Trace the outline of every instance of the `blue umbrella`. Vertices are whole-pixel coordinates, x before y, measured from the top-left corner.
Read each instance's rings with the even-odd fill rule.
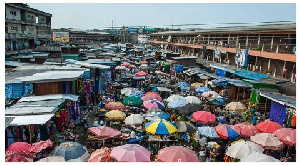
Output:
[[[84,146],[77,142],[64,142],[59,145],[60,146],[55,147],[55,149],[50,153],[53,155],[61,156],[65,158],[65,160],[68,160],[80,158],[82,156],[87,152],[87,150]]]
[[[144,93],[140,91],[135,91],[135,92],[129,95],[130,96],[134,96],[140,98],[144,96]]]
[[[153,92],[158,92],[158,88],[156,86],[153,90]]]
[[[171,108],[182,107],[186,105],[187,104],[188,104],[186,100],[174,100],[170,102],[169,102],[167,106],[167,107]]]
[[[206,87],[200,87],[196,89],[195,88],[195,92],[202,93],[209,91],[210,91],[212,90]]]
[[[190,86],[189,83],[185,82],[184,82],[177,83],[177,86],[182,87],[189,87]]]
[[[221,116],[219,117],[217,117],[217,119],[219,122],[227,124],[228,123],[225,117]]]
[[[176,72],[182,72],[183,71],[183,67],[179,64],[178,64],[175,69]]]
[[[204,127],[198,127],[198,130],[202,136],[212,138],[217,138],[219,137],[216,132],[214,128],[212,127],[206,126],[202,126]]]

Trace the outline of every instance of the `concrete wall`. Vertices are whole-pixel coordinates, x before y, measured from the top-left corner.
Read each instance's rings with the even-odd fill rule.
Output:
[[[21,21],[21,16],[20,9],[14,8],[9,6],[5,6],[6,13],[6,17],[4,18],[11,20],[17,20]],[[10,11],[15,11],[16,12],[16,16],[10,14]]]

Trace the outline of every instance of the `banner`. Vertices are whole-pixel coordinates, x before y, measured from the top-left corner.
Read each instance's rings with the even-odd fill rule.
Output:
[[[215,59],[218,60],[220,59],[220,49],[215,49],[214,52]]]
[[[247,66],[248,64],[248,49],[238,49],[236,54],[235,63],[241,66]]]

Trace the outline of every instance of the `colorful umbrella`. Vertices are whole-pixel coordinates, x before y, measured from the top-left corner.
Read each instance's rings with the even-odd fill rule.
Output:
[[[255,127],[256,127],[258,131],[268,133],[273,133],[277,130],[282,128],[283,127],[279,124],[275,122],[271,121],[266,121],[262,122],[256,125]]]
[[[252,136],[251,135],[250,140],[253,142],[258,144],[266,149],[277,150],[281,149],[283,147],[283,143],[279,141],[279,139],[272,134],[268,133],[259,133],[254,136]]]
[[[202,126],[204,127],[198,127],[198,130],[202,136],[212,138],[217,138],[219,137],[216,132],[214,128],[212,127],[206,126]]]
[[[184,82],[177,83],[177,86],[180,87],[189,87],[191,85],[189,83],[185,82]]]
[[[246,155],[242,158],[241,157],[240,162],[280,162],[280,160],[278,160],[272,157],[265,154],[253,151],[252,151]]]
[[[125,70],[127,68],[124,66],[116,66],[116,68],[114,69],[119,70]]]
[[[127,108],[120,102],[110,102],[106,104],[105,107],[106,109],[115,110],[124,110]]]
[[[112,120],[120,120],[125,119],[126,115],[125,113],[118,110],[112,110],[108,112],[105,114],[105,118],[106,117]]]
[[[130,66],[130,63],[125,62],[120,65],[122,66]]]
[[[125,94],[123,95],[128,96],[132,94],[137,91],[139,90],[136,88],[124,88],[122,89],[121,90],[121,94]]]
[[[202,94],[201,96],[203,97],[208,98],[210,97],[213,98],[220,96],[217,92],[213,91],[208,91],[203,93]]]
[[[238,133],[240,136],[241,129],[240,128],[233,125],[228,125],[228,126]]]
[[[233,139],[238,137],[240,135],[237,132],[228,126],[222,124],[217,126],[216,125],[215,129],[217,133],[217,135],[224,139]]]
[[[62,156],[67,161],[85,161],[88,159],[89,155],[88,151],[87,150],[84,146],[77,142],[64,142],[59,145],[60,146],[55,147],[55,148],[51,153],[51,155]]]
[[[185,100],[190,104],[201,104],[201,101],[198,97],[194,96],[189,96],[185,97]]]
[[[281,141],[286,144],[291,145],[296,145],[296,129],[288,128],[283,128],[276,130],[274,133],[275,136]]]
[[[149,111],[144,115],[145,119],[150,120],[150,121],[153,120],[164,119],[168,119],[170,118],[170,114],[167,113],[160,110],[161,111]]]
[[[191,87],[195,88],[199,88],[199,87],[203,86],[203,83],[195,82],[197,83],[193,83],[192,82]]]
[[[150,160],[151,152],[146,149],[143,147],[137,144],[126,144],[126,145],[114,147],[111,152],[110,156],[120,162],[150,162]]]
[[[169,108],[173,108],[186,106],[185,105],[187,104],[186,100],[174,100],[170,102],[167,104],[168,109]]]
[[[248,109],[244,106],[246,105],[244,105],[240,102],[230,102],[230,103],[226,105],[225,109],[233,112],[243,112],[247,110]]]
[[[206,124],[209,123],[214,123],[216,120],[216,116],[213,114],[209,112],[205,111],[196,111],[198,112],[194,112],[192,116],[192,118],[198,122]]]
[[[197,153],[185,147],[181,146],[170,146],[172,147],[167,147],[158,151],[158,160],[161,162],[199,162],[197,155]]]
[[[197,129],[194,125],[189,122],[181,121],[176,121],[175,124],[177,128],[177,132],[195,132]]]
[[[19,152],[24,152],[29,153],[29,151],[30,153],[29,148],[32,146],[26,142],[15,142],[11,144],[10,147],[7,148],[6,151]]]
[[[162,98],[158,95],[153,93],[156,93],[154,92],[151,94],[149,94],[149,92],[145,94],[146,95],[141,98],[144,102],[145,101],[155,99],[159,101],[162,101]]]
[[[143,71],[139,71],[141,72],[138,72],[134,75],[139,76],[147,76],[149,74]]]
[[[163,110],[164,108],[165,110],[165,107],[163,103],[158,100],[154,99],[150,100],[148,100],[143,102],[143,106],[147,109],[154,109],[154,108]]]
[[[148,123],[145,124],[145,131],[146,131],[152,134],[159,135],[168,135],[172,134],[177,131],[176,126],[171,122],[164,120],[155,120],[157,121],[152,121]]]
[[[241,141],[233,144],[231,144],[231,145],[228,149],[226,153],[226,155],[234,158],[240,159],[248,154],[252,151],[258,152],[261,153],[265,150],[258,145],[252,142],[248,141]]]
[[[212,90],[206,87],[198,87],[196,90],[195,88],[195,92],[200,93],[202,93],[207,92]]]
[[[64,157],[60,156],[48,156],[50,157],[43,158],[37,161],[38,162],[65,162],[65,161]]]
[[[144,118],[139,114],[131,114],[130,116],[126,117],[125,121],[125,125],[131,125],[142,124],[144,122]]]
[[[132,96],[142,98],[144,95],[144,93],[140,91],[135,91],[135,92],[129,95],[130,98]]]
[[[166,100],[168,102],[172,102],[174,100],[184,100],[186,99],[182,96],[178,95],[173,95],[169,96]]]
[[[28,162],[32,161],[33,155],[29,153],[23,152],[10,151],[6,151],[5,156],[5,162]]]
[[[121,132],[120,131],[110,127],[103,126],[99,126],[97,127],[92,127],[88,128],[89,131],[98,137],[105,138],[114,138],[119,137],[121,136]]]
[[[111,149],[107,148],[108,147],[104,147],[100,149],[95,150],[97,151],[92,152],[89,159],[88,158],[88,162],[110,162],[110,157]]]
[[[32,145],[29,149],[30,153],[31,152],[37,153],[42,151],[42,150],[47,148],[53,146],[53,142],[49,139],[45,141],[40,141],[32,144]]]
[[[247,125],[246,125],[242,128],[241,132],[241,136],[244,137],[248,137],[253,136],[259,133],[259,132],[256,128],[256,127],[251,124]]]
[[[238,124],[233,125],[241,130],[246,126],[246,124],[240,123]]]
[[[179,108],[175,108],[175,109],[179,114],[183,114],[187,115],[189,114],[200,110],[203,109],[203,108],[204,107],[199,104],[188,104],[183,107]]]
[[[141,98],[132,96],[131,96],[124,98],[123,102],[125,104],[123,105],[130,106],[137,106],[137,107],[142,105],[143,104],[143,100]]]

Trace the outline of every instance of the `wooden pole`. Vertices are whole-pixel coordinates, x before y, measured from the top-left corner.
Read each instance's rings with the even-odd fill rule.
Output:
[[[29,136],[30,144],[32,143],[32,139],[31,130],[31,125],[28,125]]]

